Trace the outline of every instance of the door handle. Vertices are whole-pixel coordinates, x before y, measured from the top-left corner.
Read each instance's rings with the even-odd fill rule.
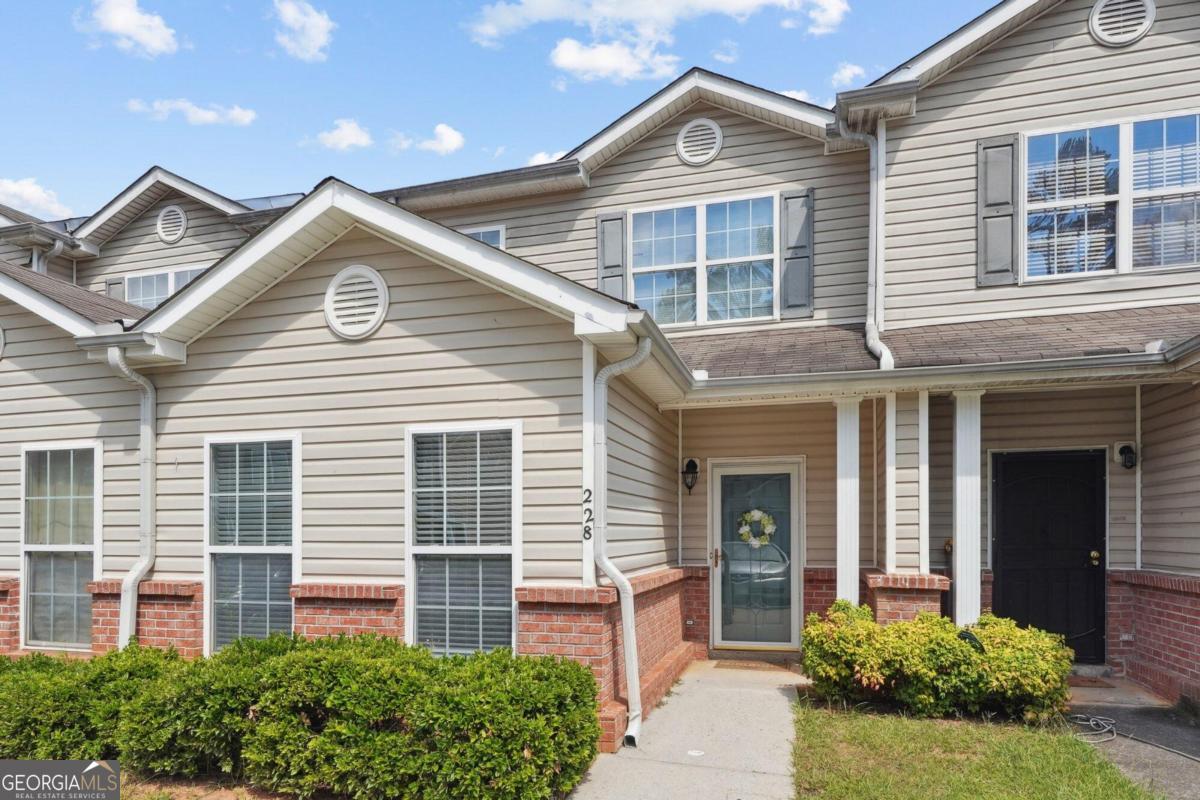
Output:
[[[720,548],[714,548],[711,554],[711,561],[713,568],[718,568],[720,564],[721,556],[721,552]]]
[[[1099,566],[1101,556],[1100,552],[1096,550],[1093,550],[1089,552],[1090,564],[1092,566]]]

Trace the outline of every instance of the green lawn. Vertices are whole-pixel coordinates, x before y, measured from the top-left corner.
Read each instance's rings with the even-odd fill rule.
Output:
[[[968,798],[978,800],[1005,798],[1072,800],[1146,800],[1155,796],[1131,783],[1090,745],[1076,739],[1066,732],[995,723],[912,719],[892,715],[828,710],[803,699],[796,707],[796,740],[793,757],[797,798],[924,800],[935,798]]]

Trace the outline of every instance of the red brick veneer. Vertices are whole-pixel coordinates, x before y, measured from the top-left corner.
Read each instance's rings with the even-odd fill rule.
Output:
[[[183,657],[196,657],[203,653],[203,588],[200,582],[151,580],[140,583],[138,592],[139,596],[135,635],[141,645],[165,648],[173,646]],[[121,580],[103,580],[89,583],[87,587],[92,596],[92,651],[98,653],[106,652],[117,648]]]
[[[617,593],[613,587],[585,588],[524,586],[516,589],[518,608],[518,653],[533,655],[561,655],[590,666],[599,684],[601,749],[609,753],[619,749],[626,724],[625,681],[620,614]],[[649,715],[690,661],[706,653],[707,633],[703,642],[697,640],[697,633],[684,623],[687,618],[695,620],[707,603],[697,607],[697,599],[707,596],[707,569],[702,567],[669,568],[633,577],[639,666],[643,713]]]
[[[294,601],[294,633],[307,638],[345,634],[372,633],[397,638],[404,638],[404,586],[399,584],[304,584],[292,585],[290,594]]]
[[[944,575],[928,574],[888,574],[876,568],[863,569],[863,574],[867,587],[867,603],[874,611],[876,620],[884,624],[915,618],[919,612],[941,613],[943,593],[949,590],[950,582]]]
[[[0,578],[0,653],[15,652],[19,647],[19,578]]]
[[[1108,572],[1107,619],[1107,655],[1109,662],[1131,678],[1172,701],[1184,698],[1200,703],[1200,577],[1141,571],[1116,571]]]

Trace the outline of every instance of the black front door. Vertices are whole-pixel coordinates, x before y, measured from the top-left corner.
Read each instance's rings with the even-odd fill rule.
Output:
[[[1012,618],[1022,625],[1030,625],[1064,635],[1080,663],[1103,663],[1105,655],[1105,626],[1104,603],[1105,578],[1106,454],[1102,451],[996,453],[993,464],[993,610],[997,615]]]

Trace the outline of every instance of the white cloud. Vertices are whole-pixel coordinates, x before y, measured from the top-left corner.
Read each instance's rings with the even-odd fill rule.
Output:
[[[733,64],[738,60],[739,54],[739,47],[737,42],[732,40],[726,39],[721,42],[720,47],[711,54],[714,59],[725,64]]]
[[[144,11],[139,5],[138,0],[94,0],[91,16],[86,22],[77,22],[77,27],[88,32],[100,32],[111,36],[117,48],[125,52],[148,58],[171,54],[177,51],[179,46],[174,29],[168,26],[162,16]]]
[[[355,119],[347,118],[335,119],[333,129],[319,133],[316,138],[320,145],[328,149],[345,152],[353,149],[371,147],[373,140],[368,130],[362,127]]]
[[[414,140],[409,136],[401,132],[393,132],[388,143],[390,149],[394,152],[401,152],[409,149],[414,145]]]
[[[797,100],[829,108],[835,104],[834,98],[827,98],[823,101],[819,100],[809,92],[805,90],[783,90],[778,93]]]
[[[551,54],[551,61],[558,68],[581,80],[608,80],[619,83],[634,79],[661,79],[674,74],[681,59],[668,50],[674,43],[674,31],[679,23],[708,15],[722,15],[741,21],[764,9],[808,14],[811,33],[829,33],[838,26],[850,8],[845,0],[498,0],[485,6],[468,26],[473,40],[484,46],[497,46],[505,37],[537,24],[564,23],[587,29],[591,37],[586,43],[575,37],[560,38]]]
[[[659,53],[655,47],[638,44],[631,46],[619,41],[586,45],[573,38],[565,38],[558,42],[551,54],[551,63],[556,67],[582,81],[607,80],[620,84],[632,79],[652,78],[657,79],[667,78],[675,73],[679,60],[678,56]]]
[[[140,99],[130,99],[125,106],[130,112],[148,115],[152,120],[165,121],[174,113],[180,113],[189,125],[222,125],[245,126],[250,125],[258,116],[254,110],[243,108],[237,105],[229,106],[210,104],[206,107],[199,106],[186,98],[160,99],[147,103]]]
[[[319,11],[305,0],[274,0],[275,11],[282,28],[278,28],[275,33],[275,41],[290,55],[303,61],[314,62],[324,61],[327,57],[327,49],[331,41],[333,31],[337,26],[325,11]]]
[[[490,154],[493,159],[499,158],[500,156],[504,155],[507,150],[507,145],[501,145],[493,148],[483,148],[483,152]]]
[[[464,146],[465,138],[461,132],[444,123],[440,123],[435,126],[433,138],[421,141],[416,145],[420,149],[430,151],[443,156],[456,152]]]
[[[845,62],[841,62],[836,70],[831,77],[831,84],[835,87],[844,87],[849,86],[865,76],[865,70],[861,66],[851,63]]]
[[[780,27],[784,29],[789,30],[794,29],[798,27],[800,23],[796,19],[792,18],[784,18],[780,23]]]
[[[534,166],[549,163],[560,160],[566,153],[565,149],[551,153],[544,151],[540,151],[531,156],[526,163],[527,166]]]
[[[848,0],[811,0],[807,12],[810,22],[808,32],[815,36],[825,35],[836,31],[850,10]]]
[[[557,77],[551,83],[551,87],[557,91],[564,92],[568,89],[568,83],[566,79],[562,77]]]
[[[35,178],[14,179],[0,178],[0,203],[21,210],[38,217],[56,219],[66,218],[72,215],[71,209],[59,201],[55,192],[38,184]]]

